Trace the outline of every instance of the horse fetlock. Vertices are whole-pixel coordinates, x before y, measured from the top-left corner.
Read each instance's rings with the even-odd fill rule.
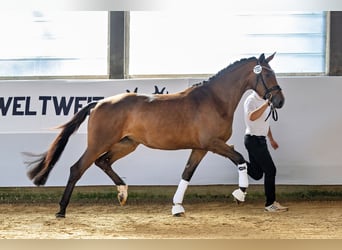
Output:
[[[172,215],[177,217],[181,217],[185,216],[185,211],[184,207],[180,204],[176,204],[172,206]]]
[[[126,185],[121,185],[117,186],[117,188],[118,193],[117,196],[119,202],[121,206],[125,205],[126,201],[127,201],[128,193],[128,186]]]

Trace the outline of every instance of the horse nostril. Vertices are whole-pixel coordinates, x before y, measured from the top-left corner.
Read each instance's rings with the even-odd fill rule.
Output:
[[[278,104],[279,107],[277,108],[281,108],[284,104],[284,101],[282,100],[280,100]]]

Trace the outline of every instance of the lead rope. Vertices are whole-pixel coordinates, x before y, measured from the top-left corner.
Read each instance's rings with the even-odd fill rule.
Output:
[[[277,121],[278,119],[278,114],[276,108],[275,109],[272,103],[270,105],[270,111],[265,120],[266,122],[267,120],[271,115],[272,113],[272,117],[274,121]]]
[[[271,101],[270,100],[272,99],[272,95],[270,92],[267,98],[266,96],[267,100],[268,99],[270,107],[270,111],[265,120],[266,122],[267,120],[271,115],[272,113],[272,117],[274,121],[277,121],[278,119],[278,114],[276,108],[275,109]]]

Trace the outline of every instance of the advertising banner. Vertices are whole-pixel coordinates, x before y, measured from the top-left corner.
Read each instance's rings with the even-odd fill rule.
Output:
[[[185,89],[193,84],[203,81],[200,79],[131,79],[127,80],[48,80],[26,81],[0,81],[0,186],[34,186],[26,175],[27,170],[24,162],[28,160],[21,152],[44,153],[59,132],[56,127],[69,121],[74,114],[88,103],[121,93],[132,92],[149,95],[174,93]],[[341,77],[290,77],[277,79],[286,98],[284,107],[278,111],[279,121],[270,121],[274,139],[280,144],[277,150],[269,149],[277,168],[277,184],[342,185],[342,165],[340,160],[342,136],[340,132],[342,125],[342,113],[339,102],[342,91]],[[114,163],[112,167],[129,185],[178,185],[191,150],[164,151],[152,149],[140,145],[134,152]],[[197,185],[226,184],[237,184],[238,179],[236,167],[230,160],[212,153],[208,153],[198,167],[190,183]],[[87,121],[85,121],[77,132],[71,136],[62,156],[51,173],[46,186],[64,186],[69,176],[69,169],[79,158],[87,147]],[[242,105],[246,97],[247,92],[242,98],[235,112],[233,124],[233,134],[227,143],[232,144],[248,161],[248,157],[243,141],[245,129]],[[113,185],[112,180],[93,164],[86,172],[77,185]],[[262,181],[255,181],[250,182],[262,184]]]

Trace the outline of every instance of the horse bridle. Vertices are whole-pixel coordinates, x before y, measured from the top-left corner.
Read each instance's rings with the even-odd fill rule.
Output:
[[[259,63],[254,67],[253,72],[257,75],[255,87],[254,89],[256,90],[257,86],[261,79],[262,84],[265,90],[265,95],[264,93],[263,99],[268,99],[269,101],[272,97],[272,92],[275,91],[280,91],[281,89],[279,85],[272,86],[271,88],[268,88],[266,84],[262,75],[262,69],[265,69],[273,73],[274,73],[272,69],[265,66],[261,66]]]
[[[275,72],[272,69],[265,66],[262,66],[258,60],[258,64],[253,68],[253,72],[257,75],[255,87],[255,92],[257,87],[257,86],[261,79],[262,84],[265,90],[265,93],[263,97],[264,100],[268,100],[269,102],[270,107],[270,111],[265,120],[266,121],[270,116],[272,113],[272,118],[276,121],[278,120],[278,116],[276,108],[275,109],[271,101],[272,97],[272,92],[275,91],[281,91],[281,89],[279,85],[272,86],[271,88],[268,88],[266,84],[262,75],[262,69],[265,69],[273,73]]]

